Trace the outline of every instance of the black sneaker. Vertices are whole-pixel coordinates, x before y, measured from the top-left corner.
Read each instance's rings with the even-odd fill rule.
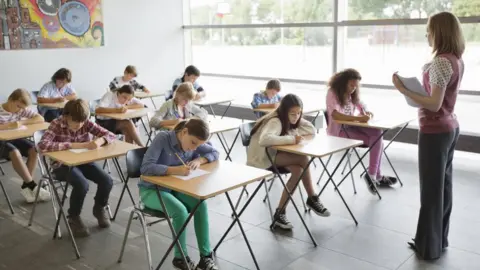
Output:
[[[377,179],[377,185],[380,186],[389,187],[395,185],[398,181],[396,177],[387,176],[383,175],[380,179]]]
[[[373,195],[375,195],[377,194],[376,190],[375,183],[367,173],[366,173],[363,178],[367,186],[368,191]]]
[[[294,227],[293,226],[288,220],[286,217],[285,213],[279,213],[281,212],[277,209],[275,214],[274,217],[274,225],[286,230],[290,230]]]
[[[198,264],[196,268],[196,270],[217,270],[219,269],[217,265],[216,265],[212,254],[208,255],[210,256],[201,256],[200,262]]]
[[[194,270],[195,268],[195,262],[193,262],[187,255],[186,258],[188,265],[185,264],[185,262],[183,258],[174,258],[172,262],[173,265],[175,269],[180,270]]]
[[[328,210],[321,202],[318,196],[311,196],[313,197],[309,197],[306,202],[307,207],[311,210],[316,214],[320,216],[326,217],[330,216],[331,213]]]

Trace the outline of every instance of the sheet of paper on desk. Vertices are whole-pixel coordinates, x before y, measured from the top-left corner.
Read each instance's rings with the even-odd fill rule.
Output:
[[[76,153],[81,153],[86,152],[91,150],[88,149],[69,149],[69,151]]]
[[[418,79],[418,78],[414,77],[406,78],[408,77],[403,77],[397,74],[398,77],[405,87],[409,90],[422,96],[429,96],[429,95],[422,85]],[[413,101],[413,100],[406,96],[405,97],[408,105],[418,108],[419,106],[418,104]]]
[[[197,170],[192,170],[188,176],[183,176],[175,175],[174,177],[181,179],[185,181],[191,180],[191,179],[205,175],[210,173],[210,172],[200,169],[195,169]]]
[[[25,130],[28,128],[24,125],[23,125],[18,128],[12,129],[0,130],[0,132],[3,131],[16,131]]]

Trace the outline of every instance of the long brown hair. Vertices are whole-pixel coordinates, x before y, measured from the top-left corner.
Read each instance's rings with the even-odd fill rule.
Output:
[[[293,94],[288,94],[283,97],[278,108],[274,111],[266,115],[259,119],[253,128],[250,134],[252,137],[258,130],[258,129],[271,119],[277,117],[280,121],[282,125],[281,136],[285,135],[289,132],[287,131],[298,128],[300,122],[303,116],[303,103],[301,99],[297,95]],[[291,108],[298,107],[302,108],[302,113],[298,120],[295,124],[291,124],[288,115]]]
[[[335,94],[341,106],[345,106],[347,102],[346,98],[346,94],[348,90],[348,82],[351,80],[362,80],[360,73],[356,69],[351,68],[338,72],[333,75],[329,81],[328,86]],[[352,104],[359,104],[360,100],[359,95],[359,87],[351,94]]]
[[[209,140],[208,139],[210,135],[208,125],[204,120],[200,119],[194,118],[192,119],[191,119],[179,122],[174,128],[174,131],[177,133],[186,128],[189,134],[203,141]]]
[[[434,56],[437,56],[441,54],[454,54],[457,58],[461,58],[464,52],[465,48],[465,41],[459,20],[456,16],[449,12],[440,12],[430,17],[427,24],[427,31],[429,35],[431,35],[432,44],[431,44]]]

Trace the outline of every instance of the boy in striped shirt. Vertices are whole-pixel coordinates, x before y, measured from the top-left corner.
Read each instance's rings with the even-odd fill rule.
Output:
[[[26,138],[22,138],[9,141],[2,141],[0,147],[0,158],[10,160],[15,171],[22,179],[23,183],[21,187],[21,194],[25,199],[27,203],[34,203],[38,188],[39,190],[39,201],[46,201],[50,200],[50,192],[36,184],[33,180],[33,175],[37,162],[37,154],[34,143]],[[1,104],[0,109],[0,130],[9,130],[22,128],[23,125],[26,125],[44,122],[44,118],[29,108],[31,104],[31,96],[25,89],[17,89],[10,94],[6,103]],[[25,164],[22,157],[26,157],[27,160]]]

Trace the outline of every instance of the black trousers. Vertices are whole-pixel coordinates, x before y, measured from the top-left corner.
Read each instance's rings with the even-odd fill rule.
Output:
[[[97,191],[94,199],[95,201],[95,205],[103,207],[107,205],[111,189],[113,185],[113,181],[109,175],[95,163],[89,163],[83,165],[77,166],[70,169],[66,166],[63,165],[53,171],[54,174],[59,181],[68,181],[73,188],[70,197],[70,207],[68,210],[68,216],[79,216],[83,207],[85,197],[89,189],[89,180],[97,184]]]
[[[444,248],[448,247],[448,238],[450,218],[452,207],[452,163],[454,155],[454,151],[459,135],[459,130],[458,128],[450,132],[434,134],[419,133],[418,145],[419,151],[419,160],[420,194],[421,203],[415,239],[415,243],[417,252],[423,259],[428,260],[436,259],[440,257]]]

